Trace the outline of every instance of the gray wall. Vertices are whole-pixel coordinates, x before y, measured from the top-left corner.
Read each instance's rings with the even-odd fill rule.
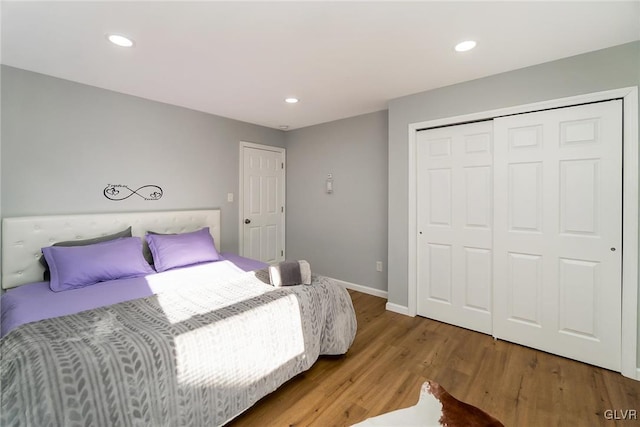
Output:
[[[387,111],[373,113],[291,131],[286,133],[287,163],[287,226],[286,231],[287,259],[307,259],[315,272],[352,283],[386,291],[387,203]],[[334,193],[329,195],[325,191],[325,184],[328,173],[333,174]],[[376,271],[376,261],[384,262],[384,269],[382,273]]]
[[[407,228],[408,206],[408,124],[417,122],[466,114],[618,88],[640,85],[640,41],[602,50],[438,89],[392,100],[389,104],[389,242],[388,250],[389,256],[388,301],[403,306],[408,305],[408,233]]]
[[[222,226],[221,244],[222,250],[238,252],[238,206],[239,140],[284,147],[284,132],[67,81],[2,65],[1,82],[2,88],[1,107],[2,115],[1,198],[2,216],[187,209],[220,208]],[[135,188],[148,184],[158,184],[165,192],[161,200],[147,201],[135,196],[119,203],[104,198],[103,189],[109,184],[125,184]],[[226,198],[229,191],[236,196],[234,203],[228,203]]]

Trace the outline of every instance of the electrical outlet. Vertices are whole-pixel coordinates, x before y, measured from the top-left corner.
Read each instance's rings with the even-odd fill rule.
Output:
[[[232,202],[234,201],[234,194],[232,193],[228,193],[227,196],[227,201],[231,203]]]
[[[376,269],[378,272],[382,272],[383,270],[383,265],[382,261],[377,261],[376,264]]]

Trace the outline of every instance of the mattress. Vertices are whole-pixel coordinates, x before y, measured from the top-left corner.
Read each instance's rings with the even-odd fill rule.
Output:
[[[351,298],[343,286],[328,278],[314,275],[311,284],[276,288],[265,281],[264,271],[243,271],[258,266],[250,261],[227,255],[225,260],[150,275],[142,278],[120,280],[57,293],[53,301],[45,283],[26,285],[8,292],[2,299],[8,320],[7,333],[0,341],[0,424],[7,426],[35,425],[192,426],[225,424],[284,383],[312,366],[320,355],[346,354],[354,339],[357,326]],[[23,312],[21,301],[31,303],[31,309]]]

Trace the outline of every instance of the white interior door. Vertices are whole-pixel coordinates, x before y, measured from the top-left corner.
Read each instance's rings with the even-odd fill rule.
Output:
[[[483,122],[419,131],[417,137],[417,157],[418,261],[417,314],[485,333],[491,333],[492,245],[492,121]]]
[[[253,144],[243,143],[241,147],[241,162],[242,166],[241,177],[242,194],[241,219],[241,235],[242,243],[241,252],[243,256],[269,263],[283,261],[285,254],[284,250],[285,216],[284,208],[285,186],[284,149]]]
[[[593,104],[498,118],[494,120],[495,157],[494,162],[494,312],[493,332],[496,337],[614,370],[620,371],[621,324],[622,144],[622,102],[617,100]]]

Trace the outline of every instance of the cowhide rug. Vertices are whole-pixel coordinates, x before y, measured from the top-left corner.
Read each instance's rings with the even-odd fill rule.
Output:
[[[428,381],[423,384],[418,403],[414,406],[373,417],[354,425],[360,427],[399,427],[403,426],[454,427],[505,427],[500,421],[478,408],[456,399],[437,383],[432,381]]]

